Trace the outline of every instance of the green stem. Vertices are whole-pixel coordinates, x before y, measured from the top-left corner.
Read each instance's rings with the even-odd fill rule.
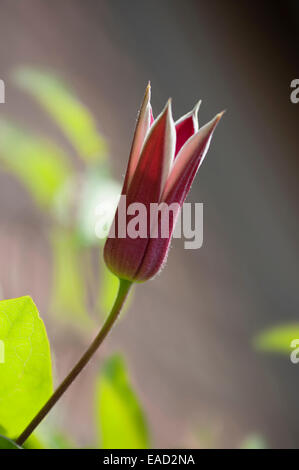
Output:
[[[23,444],[60,398],[89,361],[102,343],[105,338],[110,331],[118,316],[126,298],[132,283],[128,281],[120,279],[119,290],[114,304],[111,311],[99,333],[78,362],[42,408],[18,438],[15,442],[19,445]]]

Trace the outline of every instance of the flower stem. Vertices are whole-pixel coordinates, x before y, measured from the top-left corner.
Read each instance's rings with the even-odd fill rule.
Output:
[[[15,442],[19,445],[23,444],[60,398],[89,361],[102,343],[105,338],[110,331],[118,316],[126,298],[132,283],[126,280],[120,279],[119,290],[113,307],[103,326],[91,344],[81,358],[42,408],[18,438]]]

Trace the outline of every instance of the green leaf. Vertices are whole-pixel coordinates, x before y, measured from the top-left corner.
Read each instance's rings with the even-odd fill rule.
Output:
[[[1,435],[0,436],[0,449],[21,449],[21,447],[19,446],[13,441]]]
[[[291,343],[293,339],[299,339],[299,323],[292,323],[273,327],[262,332],[255,337],[253,343],[256,349],[263,351],[270,352],[289,354],[291,350]]]
[[[44,449],[46,448],[43,441],[40,439],[36,432],[35,432],[28,437],[23,445],[23,448],[28,449]]]
[[[6,170],[16,176],[27,189],[38,204],[43,207],[52,205],[54,199],[63,186],[66,182],[71,172],[65,155],[58,147],[44,139],[33,136],[25,132],[14,125],[0,119],[0,160]]]
[[[29,295],[22,298],[0,301],[0,338],[5,348],[5,362],[0,364],[0,424],[6,436],[14,438],[21,433],[48,399],[52,392],[52,379],[50,349],[45,328],[35,305]]]
[[[76,150],[81,158],[87,162],[105,160],[107,153],[107,148],[105,140],[98,134],[94,120],[88,110],[64,84],[60,79],[50,73],[33,68],[27,67],[21,67],[15,72],[14,76],[17,84],[32,95],[49,114],[55,121]]]
[[[123,359],[119,356],[113,356],[107,360],[97,381],[96,392],[96,408],[97,426],[100,445],[106,449],[126,449],[149,448],[149,438],[148,431],[144,416],[138,399],[130,383],[125,365]]]

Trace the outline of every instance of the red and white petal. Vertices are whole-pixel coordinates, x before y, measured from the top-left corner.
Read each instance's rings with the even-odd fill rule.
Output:
[[[198,169],[204,158],[208,150],[212,135],[223,113],[220,113],[209,123],[204,126],[192,137],[188,140],[181,150],[175,162],[170,176],[166,184],[166,188],[162,197],[163,202],[166,202],[167,207],[174,203],[175,210],[170,212],[169,223],[169,238],[163,238],[160,232],[158,238],[150,238],[141,265],[135,275],[135,279],[140,282],[146,281],[156,275],[163,267],[166,262],[173,230],[180,211],[179,208],[183,203],[190,189],[190,187]]]
[[[168,103],[163,111],[154,123],[148,135],[145,143],[132,179],[128,188],[126,195],[126,210],[131,203],[142,203],[146,210],[147,218],[146,222],[147,232],[147,238],[132,238],[128,235],[124,238],[118,237],[118,225],[117,214],[115,220],[116,234],[116,238],[108,237],[105,245],[104,254],[106,263],[112,272],[123,278],[137,281],[136,274],[139,270],[145,255],[150,235],[150,204],[159,201],[163,189],[168,176],[173,161],[175,144],[175,131],[174,124],[171,113],[170,103]],[[128,215],[126,219],[126,226],[130,222],[133,217]]]
[[[161,271],[166,262],[171,240],[174,227],[178,216],[180,211],[180,206],[178,203],[173,212],[171,211],[169,215],[169,237],[162,237],[161,230],[161,219],[163,215],[159,214],[159,218],[158,237],[149,239],[142,261],[139,268],[134,277],[136,281],[143,282],[153,277],[160,271]]]
[[[182,205],[190,189],[192,183],[197,171],[204,159],[209,147],[213,133],[223,113],[219,113],[216,117],[204,126],[184,144],[176,158],[170,175],[166,183],[162,197],[162,201],[169,203],[176,202]]]
[[[169,100],[163,111],[154,122],[148,134],[145,142],[136,168],[127,192],[128,203],[135,202],[141,202],[144,204],[158,202],[162,194],[173,163],[176,138],[175,129],[171,111],[171,104]]]
[[[136,168],[138,163],[142,148],[147,135],[153,122],[153,116],[150,102],[151,94],[150,82],[146,89],[145,94],[138,117],[132,144],[127,170],[123,187],[122,194],[126,194],[126,193],[131,182]]]
[[[201,102],[200,100],[195,106],[192,111],[183,116],[175,123],[176,131],[176,143],[175,158],[178,153],[187,140],[194,134],[198,131],[198,110],[200,106]]]

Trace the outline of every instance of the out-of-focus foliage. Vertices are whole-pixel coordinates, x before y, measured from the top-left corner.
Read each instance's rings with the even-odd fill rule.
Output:
[[[125,449],[136,448],[149,448],[149,435],[143,412],[129,379],[126,367],[124,361],[121,356],[117,355],[107,359],[98,377],[95,390],[95,409],[96,425],[98,433],[98,443],[89,445],[88,448],[121,448]],[[23,448],[31,449],[54,448],[59,449],[74,448],[75,446],[71,438],[44,423],[35,431],[35,433],[28,438]]]
[[[71,164],[73,157],[64,152],[56,144],[4,120],[0,119],[0,163],[3,169],[11,173],[29,191],[37,205],[48,214],[48,229],[50,246],[52,251],[52,274],[50,312],[55,312],[55,318],[76,326],[82,330],[94,323],[89,314],[90,310],[99,312],[106,317],[114,302],[118,288],[118,280],[105,266],[102,255],[104,242],[113,219],[121,189],[119,182],[115,181],[110,174],[107,145],[102,136],[97,132],[94,119],[76,96],[53,74],[30,68],[22,67],[14,75],[16,83],[33,97],[51,117],[74,148],[76,154],[82,161],[78,169]],[[24,298],[0,302],[0,338],[5,340],[5,364],[0,365],[0,434],[15,438],[28,424],[47,399],[52,391],[51,362],[47,336],[35,306],[29,296]],[[106,448],[147,448],[149,444],[148,431],[140,404],[130,383],[125,365],[120,356],[108,359],[96,382],[96,421],[100,445]],[[58,431],[42,426],[25,442],[24,448],[74,448],[73,440]],[[0,439],[0,447],[10,445],[9,441]]]
[[[108,449],[118,448],[123,449],[149,448],[149,436],[147,427],[142,409],[130,382],[126,368],[123,359],[119,356],[113,356],[107,360],[98,378],[96,390],[96,413],[100,447]]]
[[[215,447],[216,444],[217,446],[217,430],[213,429],[213,427],[206,424],[205,425],[199,424],[201,425],[197,425],[195,429],[192,429],[191,434],[191,439],[194,443],[194,447],[202,449],[209,449]],[[187,438],[189,442],[189,438],[187,437]]]
[[[37,433],[34,433],[29,436],[29,437],[25,442],[23,445],[23,448],[28,449],[45,449],[46,447],[43,441],[38,437]]]
[[[66,138],[70,141],[78,156],[83,160],[84,168],[79,170],[71,163],[73,156],[68,155],[53,142],[29,132],[12,123],[0,119],[0,163],[2,168],[14,175],[29,192],[39,207],[47,211],[51,225],[48,230],[52,251],[52,277],[50,311],[57,313],[57,318],[77,327],[85,327],[92,324],[88,312],[101,309],[98,301],[100,272],[103,261],[101,253],[97,272],[90,268],[89,259],[96,254],[91,252],[97,247],[102,248],[113,218],[121,189],[120,185],[110,174],[107,145],[104,138],[97,131],[94,119],[89,111],[61,80],[52,73],[29,67],[22,67],[13,72],[14,79],[21,89],[29,93],[54,120]],[[105,282],[109,298],[115,290],[115,279],[106,277]],[[109,301],[106,305],[112,306]]]
[[[240,448],[243,449],[266,449],[267,447],[267,445],[265,440],[261,435],[257,434],[251,434],[247,436],[242,443]]]
[[[81,258],[81,247],[76,234],[74,231],[61,227],[55,227],[52,232],[51,238],[53,258],[53,271],[52,275],[53,279],[52,292],[52,303],[51,308],[56,315],[62,315],[63,319],[69,319],[71,322],[87,326],[90,320],[86,313],[86,297],[85,282],[83,268],[83,262]]]
[[[53,431],[52,429],[52,431],[48,433],[43,436],[44,440],[44,448],[57,449],[70,449],[75,447],[70,437],[58,431]]]
[[[106,142],[97,131],[94,120],[88,110],[75,96],[69,89],[64,86],[63,82],[52,74],[34,68],[26,67],[17,69],[14,75],[18,85],[31,94],[52,117],[56,122],[77,151],[79,156],[87,162],[93,162],[102,160],[106,157],[107,151]]]
[[[103,316],[106,316],[106,313],[110,311],[112,307],[116,297],[118,291],[119,285],[119,280],[107,267],[104,263],[101,263],[101,285],[100,283],[98,302],[99,310],[102,312]],[[124,307],[125,309],[128,303]]]
[[[29,437],[26,441],[23,446],[26,449],[70,449],[75,447],[71,441],[68,436],[58,431],[54,431],[53,429],[45,429],[45,426],[39,426],[39,427],[35,433],[29,436]],[[41,432],[40,428],[42,427],[43,429]]]
[[[26,296],[16,299],[0,301],[0,338],[5,344],[5,361],[0,368],[0,424],[6,436],[15,438],[22,431],[44,404],[53,391],[50,350],[45,328],[35,305],[30,297]]]
[[[37,204],[43,207],[51,206],[55,197],[66,182],[71,172],[69,164],[65,155],[57,146],[45,139],[36,137],[1,119],[0,122],[0,159],[4,168],[18,178],[31,194]]]
[[[83,243],[87,245],[103,245],[107,236],[115,214],[121,191],[120,184],[110,177],[110,173],[107,167],[102,165],[96,169],[93,168],[86,173],[82,188],[78,211],[78,227],[79,235]]]
[[[254,345],[256,349],[267,352],[280,353],[285,354],[289,354],[291,350],[291,342],[295,339],[299,339],[299,323],[291,323],[289,324],[281,325],[270,328],[258,334],[254,339]]]
[[[9,439],[4,436],[0,435],[0,449],[22,449],[16,443]]]
[[[102,313],[103,318],[105,318],[107,314],[111,309],[113,305],[118,291],[119,285],[119,279],[107,268],[106,264],[102,262],[101,264],[100,283],[98,294],[98,301],[97,310]],[[120,320],[124,317],[127,311],[130,307],[132,300],[134,296],[134,290],[132,289],[129,293],[125,303],[120,313]]]

